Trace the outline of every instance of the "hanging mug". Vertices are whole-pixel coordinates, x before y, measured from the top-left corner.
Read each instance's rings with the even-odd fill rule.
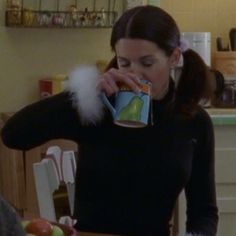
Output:
[[[148,125],[149,119],[151,99],[151,83],[145,80],[141,80],[141,84],[140,88],[141,90],[138,94],[132,90],[125,84],[120,85],[118,93],[116,94],[114,107],[110,102],[104,93],[102,93],[102,99],[104,103],[112,113],[115,124],[126,127],[137,128],[144,127]]]

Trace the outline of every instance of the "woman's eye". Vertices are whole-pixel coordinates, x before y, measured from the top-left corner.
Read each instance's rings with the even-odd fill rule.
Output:
[[[125,63],[120,63],[120,67],[129,67],[131,65],[127,63],[123,64]]]
[[[151,62],[142,62],[142,66],[146,67],[150,67],[154,64]]]
[[[129,67],[130,65],[131,64],[127,61],[118,61],[119,66],[122,67]]]
[[[144,67],[149,67],[154,66],[152,65],[156,62],[155,61],[154,59],[144,59],[140,61],[141,65]]]

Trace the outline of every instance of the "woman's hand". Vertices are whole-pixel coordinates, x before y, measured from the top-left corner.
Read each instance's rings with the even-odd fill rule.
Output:
[[[132,90],[137,93],[141,91],[140,88],[140,78],[136,75],[133,73],[125,73],[120,70],[113,68],[102,74],[99,82],[97,86],[98,89],[105,92],[107,96],[110,96],[118,92],[119,90],[119,84],[124,84],[128,86]]]

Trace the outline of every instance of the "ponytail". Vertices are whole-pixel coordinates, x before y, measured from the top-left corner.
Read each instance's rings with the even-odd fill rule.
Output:
[[[208,68],[203,60],[196,52],[191,49],[187,49],[183,54],[184,63],[180,77],[178,83],[176,91],[175,104],[177,109],[184,113],[188,115],[195,113],[199,103],[202,98],[209,98],[209,91],[207,79],[208,75]]]

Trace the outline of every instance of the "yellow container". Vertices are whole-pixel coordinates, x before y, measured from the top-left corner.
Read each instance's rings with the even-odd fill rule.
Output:
[[[53,94],[57,94],[63,91],[66,87],[68,80],[68,76],[63,74],[59,74],[55,75],[52,79],[53,82],[52,87]]]

